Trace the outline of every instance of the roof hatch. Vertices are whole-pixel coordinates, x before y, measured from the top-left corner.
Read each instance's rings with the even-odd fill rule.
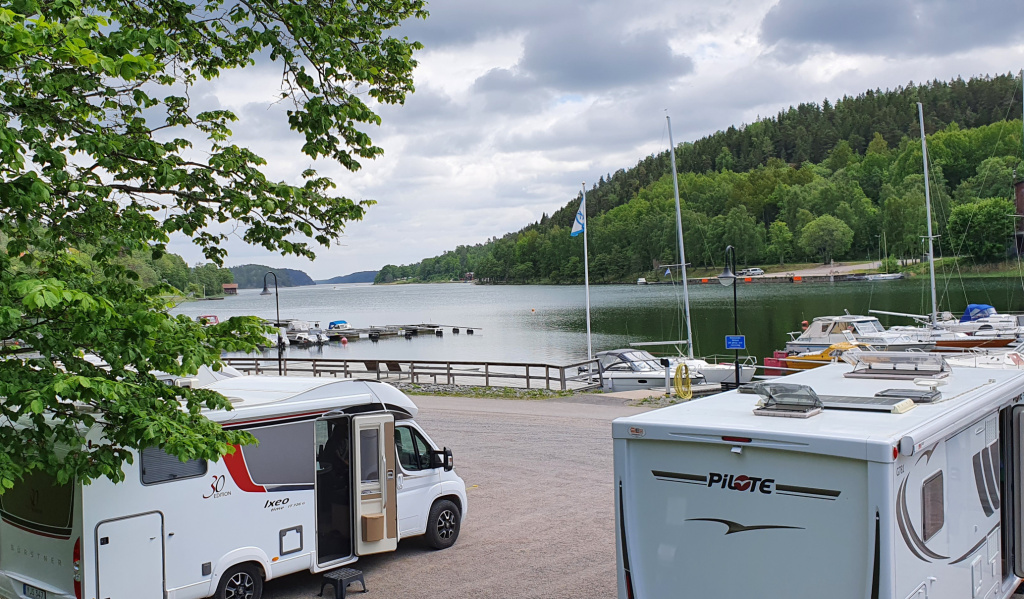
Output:
[[[809,386],[783,383],[759,382],[754,385],[753,390],[763,399],[754,410],[754,415],[796,418],[808,418],[822,412],[823,403],[816,393]]]
[[[892,352],[878,351],[868,352],[856,350],[849,350],[842,355],[842,359],[855,367],[851,371],[843,375],[848,378],[870,378],[903,380],[925,378],[942,378],[948,376],[951,369],[945,360],[941,355],[918,352]]]

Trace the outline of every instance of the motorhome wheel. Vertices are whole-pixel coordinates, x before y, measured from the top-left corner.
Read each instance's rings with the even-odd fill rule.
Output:
[[[258,599],[262,598],[263,580],[257,567],[251,564],[240,564],[231,568],[221,577],[215,597],[217,599]]]
[[[450,500],[438,500],[432,507],[429,517],[426,537],[429,545],[435,549],[445,549],[452,546],[458,538],[461,520],[459,508]]]

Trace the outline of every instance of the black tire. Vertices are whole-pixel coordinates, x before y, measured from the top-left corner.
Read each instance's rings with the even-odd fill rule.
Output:
[[[252,564],[239,564],[229,569],[220,579],[215,597],[217,599],[261,599],[263,588],[263,580],[258,568]]]
[[[441,499],[435,502],[430,511],[426,533],[426,539],[429,546],[439,550],[451,547],[457,540],[461,524],[461,514],[459,508],[450,500]]]

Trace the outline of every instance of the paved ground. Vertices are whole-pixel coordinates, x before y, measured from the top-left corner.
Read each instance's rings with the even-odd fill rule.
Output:
[[[588,403],[573,403],[572,399],[533,401],[418,396],[414,398],[421,411],[417,419],[437,443],[453,448],[457,472],[467,481],[470,515],[455,546],[445,551],[430,551],[418,538],[401,541],[397,552],[363,558],[354,566],[364,571],[371,597],[412,599],[445,597],[460,598],[576,598],[615,597],[616,587],[610,422],[616,417],[638,413],[644,409],[623,406],[624,399],[590,397]],[[314,597],[319,590],[319,577],[303,572],[266,583],[265,599],[292,599]]]
[[[767,277],[813,276],[823,276],[845,274],[855,271],[864,270],[875,270],[881,266],[881,262],[862,262],[851,264],[844,263],[824,264],[810,268],[774,273],[769,273],[762,276]]]

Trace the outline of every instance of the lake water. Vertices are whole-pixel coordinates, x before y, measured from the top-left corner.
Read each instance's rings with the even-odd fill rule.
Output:
[[[288,348],[287,357],[323,357],[360,359],[505,361],[566,364],[586,359],[584,286],[501,286],[457,284],[388,285],[350,284],[279,289],[281,317],[317,321],[346,320],[356,328],[394,324],[434,323],[478,329],[475,335],[454,335],[446,329],[444,337],[385,338],[375,343],[365,339],[343,346],[336,342],[317,348]],[[737,302],[740,333],[747,336],[747,353],[761,358],[784,346],[790,331],[799,331],[801,320],[842,313],[865,314],[871,309],[922,314],[929,312],[930,294],[926,277],[909,280],[882,282],[739,284]],[[669,285],[604,285],[590,287],[594,351],[625,347],[631,342],[679,340],[686,336],[681,324],[682,288]],[[732,290],[714,282],[689,286],[696,355],[727,354],[723,337],[733,329]],[[968,303],[991,303],[1001,312],[1024,311],[1023,282],[1010,278],[939,282],[940,309],[960,314]],[[222,319],[238,314],[275,318],[274,296],[259,296],[259,290],[244,290],[221,301],[184,302],[173,311],[194,317],[213,313]],[[910,324],[907,319],[880,317],[884,324]]]

